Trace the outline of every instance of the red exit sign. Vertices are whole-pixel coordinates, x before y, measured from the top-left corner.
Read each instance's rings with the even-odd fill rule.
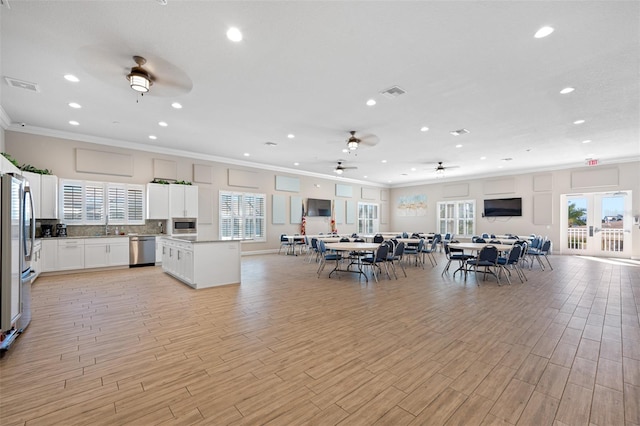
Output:
[[[598,160],[596,159],[588,159],[587,161],[587,165],[590,166],[594,166],[598,165]]]

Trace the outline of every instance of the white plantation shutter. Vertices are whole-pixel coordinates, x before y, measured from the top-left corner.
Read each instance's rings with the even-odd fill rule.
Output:
[[[126,192],[125,185],[113,185],[109,184],[107,190],[107,195],[108,215],[109,223],[114,225],[119,224],[125,224],[126,200]]]
[[[254,240],[264,240],[265,236],[265,220],[264,216],[266,195],[262,194],[257,194],[237,193],[221,191],[219,194],[219,206],[220,238],[224,240],[236,239],[245,240],[249,239]]]
[[[84,195],[84,215],[85,223],[98,223],[96,224],[104,223],[105,217],[105,195],[104,184],[92,182],[85,182]]]
[[[61,189],[60,191],[62,219],[65,223],[83,222],[83,208],[84,204],[83,195],[83,184],[79,182],[61,180]]]
[[[129,185],[127,188],[127,223],[132,225],[137,224],[144,224],[145,213],[144,206],[145,195],[143,186],[139,186]]]

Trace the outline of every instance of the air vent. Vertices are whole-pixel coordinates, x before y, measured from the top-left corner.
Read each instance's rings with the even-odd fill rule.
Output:
[[[463,128],[458,130],[450,131],[450,134],[454,136],[459,136],[461,135],[470,133],[468,130]]]
[[[406,91],[398,86],[393,86],[381,92],[381,94],[387,97],[392,99],[397,97],[406,93]]]
[[[35,83],[24,81],[9,77],[5,77],[5,80],[9,86],[20,88],[34,92],[38,92],[40,91],[38,86],[37,83]]]

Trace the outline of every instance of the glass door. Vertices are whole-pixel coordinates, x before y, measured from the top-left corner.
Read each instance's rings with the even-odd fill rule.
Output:
[[[620,191],[608,193],[570,194],[562,196],[562,207],[564,211],[562,216],[562,239],[564,243],[563,252],[570,254],[580,254],[594,256],[629,257],[631,250],[631,228],[632,224],[631,209],[631,191]]]

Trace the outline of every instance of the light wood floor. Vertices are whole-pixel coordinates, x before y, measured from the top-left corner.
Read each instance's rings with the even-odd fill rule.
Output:
[[[195,291],[162,273],[158,267],[39,278],[33,288],[33,322],[0,361],[0,425],[306,424],[385,425],[423,424],[640,425],[640,266],[564,256],[552,256],[553,271],[528,270],[528,283],[498,286],[491,278],[477,286],[475,280],[440,276],[445,261],[440,254],[438,267],[407,267],[408,278],[365,283],[353,275],[316,278],[315,266],[298,257],[271,254],[243,258],[243,284]]]

